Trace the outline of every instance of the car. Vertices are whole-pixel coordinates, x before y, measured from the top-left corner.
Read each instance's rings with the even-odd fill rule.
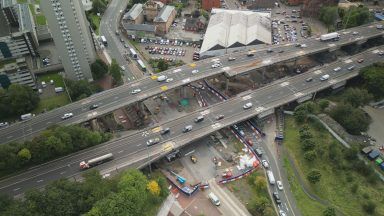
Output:
[[[250,102],[249,102],[243,105],[244,110],[245,109],[248,109],[252,107],[254,105]]]
[[[360,59],[358,59],[357,62],[360,63],[364,62],[364,59],[362,58]]]
[[[261,161],[264,168],[267,169],[269,168],[269,164],[267,160],[263,160]]]
[[[0,128],[3,128],[9,126],[9,123],[7,122],[0,122]]]
[[[162,135],[164,135],[170,132],[170,128],[165,128],[161,130],[160,133]]]
[[[283,50],[279,50],[278,53],[283,53],[285,51]]]
[[[378,54],[379,56],[383,56],[384,55],[384,51],[379,51]]]
[[[281,204],[281,200],[279,196],[278,192],[273,192],[273,196],[275,201],[278,205]]]
[[[352,70],[354,70],[355,66],[356,65],[352,65],[347,68],[347,69],[351,71]]]
[[[141,92],[141,89],[136,89],[132,90],[131,94],[136,94]]]
[[[306,82],[310,82],[314,79],[311,77],[310,77],[306,79]]]
[[[149,139],[147,142],[147,146],[151,146],[156,144],[160,142],[160,138],[156,137],[157,138]]]
[[[324,75],[320,77],[320,81],[324,81],[329,79],[330,76],[327,74]]]
[[[336,72],[337,72],[341,70],[343,68],[339,67],[337,67],[332,70]]]
[[[175,79],[171,78],[167,78],[169,79],[166,79],[167,84],[168,83],[173,81]]]
[[[270,48],[268,48],[267,51],[267,53],[270,53],[274,51]]]
[[[351,35],[358,35],[359,33],[355,31],[351,33],[353,34]]]
[[[221,66],[221,64],[219,63],[214,63],[211,67],[213,68],[217,68]]]
[[[301,44],[301,48],[306,48],[308,46],[305,44]]]
[[[197,69],[193,70],[192,69],[192,74],[195,74],[199,72],[199,70]]]
[[[158,77],[157,76],[157,81],[160,82],[166,81],[167,77],[166,75],[162,75]]]
[[[234,57],[228,57],[228,61],[233,61],[237,59]]]
[[[66,113],[61,117],[62,119],[63,120],[73,117],[73,113]]]
[[[220,120],[224,118],[224,115],[220,114],[221,115],[216,116],[216,120]]]
[[[94,110],[94,109],[98,108],[98,105],[96,104],[94,104],[90,106],[90,110]]]
[[[183,133],[185,133],[191,131],[193,127],[192,125],[188,125],[183,128]]]
[[[125,70],[125,67],[124,66],[120,66],[121,70]]]
[[[279,190],[283,190],[283,185],[281,181],[277,181],[276,183]]]
[[[128,44],[124,44],[125,49],[126,48],[129,48]]]
[[[194,121],[196,123],[202,122],[204,120],[204,116],[199,116],[195,118]]]
[[[284,210],[279,210],[279,216],[287,216],[286,212],[282,211]]]

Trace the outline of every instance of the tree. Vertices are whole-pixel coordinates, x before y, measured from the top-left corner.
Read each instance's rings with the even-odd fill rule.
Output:
[[[312,133],[308,130],[299,130],[300,141],[301,140],[310,139],[314,138],[313,137]]]
[[[314,149],[316,145],[314,141],[311,139],[301,139],[300,141],[302,145],[301,144],[303,151],[309,151]]]
[[[158,61],[157,68],[161,71],[159,72],[167,70],[169,66],[167,62],[165,60],[161,59]]]
[[[345,28],[349,28],[359,26],[370,22],[373,21],[373,15],[370,13],[368,8],[366,7],[357,7],[351,6],[353,7],[349,7],[343,14],[342,20]]]
[[[312,150],[310,151],[308,151],[304,153],[304,158],[309,161],[311,161],[315,160],[317,155],[316,156],[316,151]]]
[[[318,101],[318,105],[322,112],[323,111],[329,106],[329,101],[324,99],[321,99]]]
[[[108,72],[108,67],[104,62],[99,59],[98,59],[93,63],[91,65],[91,69],[92,75],[94,80],[97,80],[104,77]]]
[[[17,155],[18,155],[19,158],[24,161],[29,161],[31,159],[31,155],[30,151],[26,148],[24,148],[20,150]]]
[[[40,100],[40,99],[37,93],[30,87],[26,85],[12,84],[8,89],[7,94],[9,99],[8,110],[9,108],[12,110],[12,114],[19,115],[30,112],[32,110],[37,106]]]
[[[331,112],[330,113],[331,117],[333,118],[346,129],[349,133],[353,134],[358,135],[362,132],[367,130],[371,121],[371,120],[368,115],[367,117],[365,114],[361,109],[354,108],[353,106],[348,103],[342,103],[337,105],[337,107],[333,108]]]
[[[338,7],[336,6],[325,6],[320,8],[319,19],[328,27],[333,26],[338,18]]]
[[[348,103],[352,105],[353,107],[357,108],[367,104],[373,99],[373,95],[372,95],[365,89],[352,88],[348,88],[343,94],[342,96],[342,100],[346,103]]]
[[[382,64],[375,64],[375,65],[365,68],[361,70],[361,74],[366,83],[365,86],[371,94],[373,94],[376,99],[378,99],[383,98],[384,92],[384,65]]]
[[[327,207],[323,212],[323,216],[336,216],[336,214],[335,209],[331,207]]]
[[[263,176],[256,176],[255,181],[255,187],[258,192],[266,191],[267,187],[267,182],[265,177]]]
[[[80,100],[89,96],[96,92],[100,91],[100,87],[91,84],[85,80],[74,81],[74,80],[65,79],[66,84],[70,95],[72,100],[75,101]]]
[[[364,211],[368,214],[374,215],[373,214],[375,213],[376,205],[373,201],[370,200],[362,204],[362,207]]]
[[[147,185],[147,189],[151,192],[150,193],[155,196],[159,196],[160,194],[160,189],[159,184],[155,181],[154,180],[150,181]]]
[[[320,171],[316,169],[312,169],[307,175],[307,178],[310,183],[314,184],[320,181],[321,177],[321,173]]]
[[[122,76],[120,67],[117,62],[116,59],[112,59],[112,61],[110,67],[109,73],[110,73],[114,81],[114,83],[120,85],[122,82]]]
[[[92,0],[92,10],[95,14],[100,13],[102,14],[102,12],[103,14],[106,8],[106,4],[101,0]]]
[[[253,215],[262,215],[264,214],[266,209],[270,204],[268,198],[263,196],[256,196],[252,198],[251,198],[249,206],[250,213]]]

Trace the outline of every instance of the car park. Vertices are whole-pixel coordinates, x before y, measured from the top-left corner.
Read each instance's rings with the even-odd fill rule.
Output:
[[[131,94],[136,94],[141,92],[141,89],[136,89],[132,90]]]
[[[273,192],[273,197],[275,201],[278,205],[281,204],[281,200],[279,196],[278,192]]]
[[[245,109],[248,109],[252,107],[254,105],[250,102],[249,102],[243,105],[244,110]]]
[[[98,105],[96,104],[94,104],[90,106],[90,110],[94,110],[94,109],[98,108]]]
[[[261,161],[264,168],[267,169],[269,168],[269,164],[267,160],[263,160]]]
[[[161,130],[160,133],[162,135],[166,135],[164,134],[170,133],[170,128],[165,128]]]
[[[280,190],[283,190],[283,185],[281,181],[276,181],[277,188]]]
[[[156,138],[149,139],[146,144],[148,145],[146,146],[151,146],[156,144],[160,142],[160,138],[156,137]]]
[[[62,119],[63,120],[73,117],[73,113],[66,113],[61,117]]]

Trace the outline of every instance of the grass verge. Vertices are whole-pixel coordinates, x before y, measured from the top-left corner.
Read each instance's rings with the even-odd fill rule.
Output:
[[[325,130],[317,126],[310,122],[308,125],[316,143],[316,153],[317,157],[314,161],[310,162],[304,159],[302,150],[300,145],[299,134],[299,130],[300,126],[296,124],[293,117],[287,117],[285,124],[285,140],[284,144],[294,161],[293,161],[303,179],[313,194],[315,194],[322,199],[328,201],[336,209],[346,215],[352,216],[369,215],[362,209],[369,202],[373,203],[376,207],[374,215],[384,215],[384,206],[382,205],[384,198],[384,187],[380,181],[375,184],[367,182],[367,178],[356,172],[352,169],[348,167],[348,163],[343,155],[344,148]],[[303,215],[322,215],[322,211],[313,211],[312,208],[317,208],[309,197],[303,195],[298,185],[292,184],[292,191],[297,200],[298,206],[302,211]],[[312,169],[316,169],[320,171],[321,175],[320,181],[316,184],[312,184],[307,181],[306,176]],[[291,169],[290,178],[291,183],[297,181],[294,177]],[[285,164],[289,173],[289,167],[285,162]],[[333,149],[331,157],[330,149]]]
[[[56,87],[64,87],[64,83],[63,78],[58,72],[53,72],[55,73],[48,73],[43,75],[39,75],[38,77],[38,81],[40,84],[43,80],[44,81],[48,84],[50,83],[50,80],[53,80]]]
[[[38,105],[34,111],[32,112],[35,113],[40,113],[44,111],[44,110],[47,111],[69,104],[69,99],[66,93],[62,93],[59,95],[48,98],[41,99]]]
[[[36,17],[36,21],[38,25],[46,25],[46,17],[43,15],[37,15]]]

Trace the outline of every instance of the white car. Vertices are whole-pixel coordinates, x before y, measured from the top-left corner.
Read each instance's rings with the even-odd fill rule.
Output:
[[[269,163],[267,162],[269,161],[263,160],[261,161],[264,168],[267,169],[269,168]]]
[[[279,190],[283,190],[283,185],[281,181],[277,181],[276,183]]]
[[[192,74],[195,74],[199,72],[199,70],[197,69],[193,70],[192,69]]]
[[[254,105],[250,102],[249,102],[243,105],[244,110],[245,109],[248,109],[252,107]]]
[[[216,63],[211,66],[212,68],[216,68],[221,67],[221,63]]]
[[[69,118],[73,117],[73,113],[65,113],[61,118],[64,120]]]
[[[156,144],[160,142],[160,140],[157,136],[156,138],[150,139],[147,141],[147,146],[151,146]]]
[[[335,72],[342,70],[341,69],[341,67],[337,67],[333,69]]]
[[[9,126],[9,123],[7,122],[0,122],[0,128]]]
[[[167,78],[169,79],[166,79],[167,84],[168,83],[173,81],[175,79],[171,78]]]
[[[141,89],[136,89],[132,90],[131,94],[136,94],[141,92]]]

